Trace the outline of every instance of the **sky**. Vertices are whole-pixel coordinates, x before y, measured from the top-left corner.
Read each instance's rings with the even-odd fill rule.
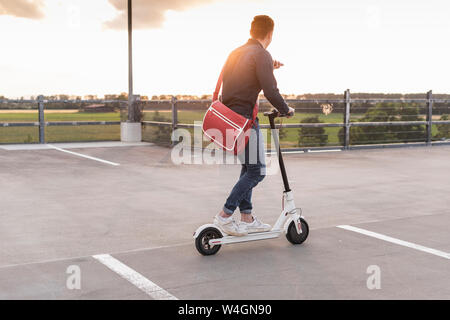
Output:
[[[134,0],[134,92],[141,95],[180,94],[212,94],[221,68],[230,52],[247,41],[252,17],[259,14],[267,14],[275,20],[274,40],[268,49],[274,59],[284,62],[285,66],[274,71],[281,92],[287,94],[318,93],[343,93],[347,88],[354,92],[381,92],[392,93],[425,92],[431,89],[436,93],[450,93],[450,83],[447,79],[450,72],[450,18],[450,2],[443,0],[393,0],[387,1],[365,0]],[[15,97],[43,94],[103,95],[128,91],[128,71],[126,19],[126,0],[0,0],[0,95]]]

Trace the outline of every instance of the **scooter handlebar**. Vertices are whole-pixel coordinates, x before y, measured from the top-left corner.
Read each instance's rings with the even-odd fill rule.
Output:
[[[285,114],[281,114],[277,111],[279,110],[274,109],[268,112],[265,112],[263,113],[265,117],[266,116],[275,118],[278,117],[286,117],[291,115],[289,113]]]

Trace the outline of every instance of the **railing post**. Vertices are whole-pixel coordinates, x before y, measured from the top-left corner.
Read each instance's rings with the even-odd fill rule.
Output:
[[[432,94],[432,90],[431,90],[427,92],[427,98],[426,96],[427,102],[427,112],[426,119],[427,123],[426,128],[426,132],[427,136],[426,137],[426,141],[427,145],[431,145],[432,141],[432,111],[433,103]]]
[[[345,106],[344,121],[344,149],[349,149],[350,143],[350,91],[348,88],[344,93]]]
[[[128,118],[126,122],[120,122],[120,138],[122,142],[142,142],[142,119],[143,115],[140,109],[141,105],[140,104],[140,95],[132,95],[128,97]]]
[[[171,101],[172,120],[172,132],[173,132],[177,129],[178,119],[177,100],[178,99],[174,96],[172,96]],[[174,145],[174,141],[172,141],[171,144]]]
[[[134,114],[133,122],[141,122],[142,120],[142,116],[140,108],[140,105],[141,97],[142,96],[133,94],[132,101],[132,106]]]
[[[41,144],[45,144],[45,128],[44,109],[44,99],[43,95],[39,95],[38,98],[38,109],[39,129],[39,143]]]

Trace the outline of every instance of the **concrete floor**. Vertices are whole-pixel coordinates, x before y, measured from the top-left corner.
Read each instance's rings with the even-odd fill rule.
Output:
[[[193,243],[192,234],[199,225],[211,222],[239,175],[239,167],[234,165],[172,165],[169,149],[148,145],[104,147],[100,144],[88,147],[79,145],[69,151],[120,164],[116,166],[53,149],[7,150],[0,148],[0,299],[151,299],[151,297],[92,257],[97,254],[109,254],[179,299],[450,299],[450,260],[439,256],[336,227],[340,225],[350,225],[446,253],[450,253],[450,146],[365,150],[321,153],[289,154],[284,157],[297,205],[301,206],[311,229],[309,239],[300,246],[292,246],[285,238],[225,246],[215,256],[205,257],[198,254]],[[280,211],[282,184],[280,175],[269,175],[254,191],[255,214],[265,222],[274,223]],[[68,290],[66,268],[75,264],[81,269],[81,290]],[[367,268],[374,264],[380,268],[381,289],[368,290],[366,283],[368,278]]]

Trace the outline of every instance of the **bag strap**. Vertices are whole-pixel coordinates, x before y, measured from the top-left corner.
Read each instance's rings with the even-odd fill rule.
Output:
[[[217,82],[215,90],[213,94],[213,101],[214,101],[218,100],[218,96],[222,86],[223,78],[223,74],[225,66],[224,66],[221,71]]]
[[[214,91],[212,100],[214,101],[218,100],[219,93],[221,89],[223,82],[223,74],[225,67],[224,65],[221,71]],[[259,99],[257,98],[255,105],[253,109],[253,122],[255,121],[258,113],[259,107]]]

